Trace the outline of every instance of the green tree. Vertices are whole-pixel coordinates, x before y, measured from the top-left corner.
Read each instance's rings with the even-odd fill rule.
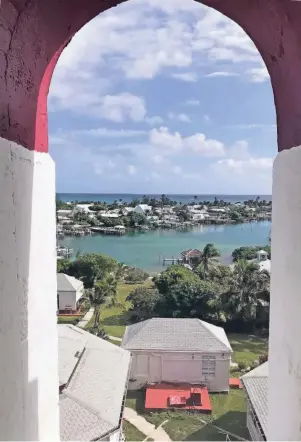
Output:
[[[118,266],[118,262],[114,259],[104,254],[91,253],[87,253],[81,255],[74,261],[69,266],[67,274],[68,274],[82,280],[84,284],[85,288],[92,288],[95,282],[104,278],[107,274],[111,272],[115,274],[117,270]]]
[[[153,316],[161,296],[157,290],[150,289],[145,287],[138,287],[131,292],[128,296],[126,300],[132,304],[132,309],[135,313],[137,319],[140,320],[151,318]]]
[[[58,259],[57,262],[57,273],[63,273],[68,274],[69,269],[71,264],[71,260],[66,258],[62,259]]]
[[[161,296],[160,301],[157,305],[157,311],[160,316],[175,317],[198,317],[202,319],[209,320],[218,319],[220,310],[219,305],[219,298],[217,295],[218,288],[215,284],[209,281],[199,281],[191,282],[183,281],[170,287],[169,291],[163,296]]]
[[[220,262],[219,260],[220,254],[219,250],[212,244],[206,244],[202,252],[202,255],[200,259],[200,263],[197,267],[196,269],[196,273],[202,278],[200,279],[206,279],[209,273],[209,269],[213,267],[218,265]]]
[[[221,292],[223,292],[228,283],[229,279],[232,275],[232,271],[230,267],[221,263],[217,264],[219,265],[209,266],[207,276],[208,281],[214,282],[215,283],[219,285],[221,289]],[[200,278],[200,279],[204,279],[203,277],[204,273],[203,270],[203,266],[201,265],[196,267],[195,272]]]
[[[222,295],[222,301],[228,316],[229,321],[238,319],[251,322],[256,320],[258,310],[269,303],[270,277],[268,273],[264,271],[260,271],[258,264],[245,260],[238,260],[235,265],[232,276],[229,282],[229,290]]]
[[[183,266],[177,265],[172,265],[165,270],[161,274],[154,278],[154,283],[160,294],[167,294],[172,286],[177,284],[181,282],[194,283],[199,282],[199,277],[190,270]]]
[[[145,281],[149,276],[149,274],[145,271],[141,269],[137,268],[128,268],[126,272],[125,278],[124,278],[126,282],[133,283],[141,283]]]
[[[255,259],[257,255],[257,252],[262,249],[265,250],[270,256],[271,250],[271,246],[269,245],[262,246],[243,246],[235,249],[232,253],[232,258],[234,262],[235,262],[242,259],[248,260]]]
[[[89,298],[90,304],[94,309],[94,329],[99,325],[100,317],[100,308],[110,297],[113,298],[116,296],[117,286],[116,281],[110,276],[105,279],[100,281],[95,282],[93,289],[89,291]]]

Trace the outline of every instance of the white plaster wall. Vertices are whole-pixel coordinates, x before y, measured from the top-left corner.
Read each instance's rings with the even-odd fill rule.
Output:
[[[158,378],[157,364],[152,364],[152,359],[156,358],[158,354],[161,355],[161,369],[159,374],[162,381],[175,382],[173,377],[168,375],[167,360],[169,367],[171,360],[175,365],[179,365],[179,360],[183,367],[182,373],[184,377],[178,381],[181,382],[189,382],[194,383],[198,381],[206,383],[209,391],[218,392],[225,392],[229,391],[230,358],[230,354],[224,353],[224,355],[217,353],[213,355],[216,357],[216,367],[215,376],[206,379],[202,374],[202,356],[206,356],[206,354],[199,353],[179,352],[138,352],[132,351],[132,361],[130,378],[135,380],[137,382],[129,382],[129,388],[130,390],[139,388],[147,383],[156,382],[160,381]],[[137,355],[144,355],[148,360],[148,373],[141,372],[139,365],[137,362]],[[197,381],[194,375],[194,370],[190,370],[191,363],[196,364],[198,360],[199,365],[199,377]],[[194,360],[192,362],[192,355],[194,356]]]
[[[55,165],[48,154],[36,153],[0,138],[0,306],[0,347],[1,351],[0,364],[0,440],[59,440],[58,409],[58,358],[56,320],[56,248],[55,203]]]
[[[59,310],[65,310],[66,306],[71,306],[72,308],[72,310],[76,310],[77,292],[73,291],[68,292],[64,291],[60,291],[58,292],[59,298]]]
[[[254,422],[252,418],[252,414],[248,405],[247,416],[247,427],[251,437],[252,441],[262,441],[263,439],[263,438],[260,431],[257,426]]]
[[[120,429],[118,429],[118,430],[110,435],[109,440],[111,442],[118,442],[120,440],[121,434]]]
[[[301,147],[296,147],[278,154],[274,163],[273,173],[272,230],[272,259],[269,354],[268,436],[268,440],[278,441],[282,440],[293,441],[301,440]]]

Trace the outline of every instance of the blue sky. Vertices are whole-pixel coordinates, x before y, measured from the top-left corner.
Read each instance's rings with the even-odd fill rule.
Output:
[[[275,117],[272,90],[268,74],[257,50],[247,35],[234,23],[222,15],[191,0],[131,0],[105,12],[86,25],[73,39],[61,56],[53,76],[49,97],[50,152],[56,162],[58,192],[132,193],[247,194],[271,194],[272,163],[277,150]]]

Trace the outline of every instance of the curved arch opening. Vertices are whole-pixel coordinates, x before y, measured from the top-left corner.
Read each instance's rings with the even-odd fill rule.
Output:
[[[276,131],[272,92],[267,71],[257,49],[245,32],[232,21],[215,10],[191,1],[184,6],[170,2],[166,4],[141,2],[125,3],[98,16],[77,34],[61,56],[51,86],[50,105],[55,112],[50,112],[50,123],[58,128],[52,132],[53,154],[60,153],[59,143],[67,138],[67,148],[78,146],[77,155],[83,159],[77,163],[84,169],[89,154],[92,173],[97,174],[100,184],[106,173],[115,174],[116,184],[105,187],[104,192],[116,192],[118,186],[124,187],[119,175],[127,177],[129,182],[140,174],[158,184],[148,189],[152,193],[170,193],[170,187],[162,189],[162,172],[173,171],[172,181],[179,183],[179,177],[184,176],[182,160],[172,161],[174,156],[186,154],[190,160],[185,168],[186,184],[203,175],[202,193],[211,174],[223,174],[224,186],[218,185],[211,189],[211,193],[235,193],[234,187],[243,180],[247,185],[245,194],[270,193],[272,160],[275,151]],[[198,174],[197,163],[202,160],[207,166],[207,174]],[[61,119],[61,115],[69,115],[77,129],[72,131],[69,123]],[[130,162],[130,155],[144,155],[144,164],[141,168],[135,157]],[[76,167],[72,179],[72,186],[77,187],[77,177],[80,171]],[[96,191],[97,184],[83,188],[84,192]],[[152,177],[143,172],[150,167],[155,168]],[[58,180],[63,179],[63,170],[58,164]],[[138,185],[142,193],[148,191],[141,180]],[[133,194],[137,184],[133,183],[126,191]],[[119,161],[113,166],[113,148]],[[86,143],[90,148],[85,150],[79,147]],[[179,186],[175,193],[181,192]]]

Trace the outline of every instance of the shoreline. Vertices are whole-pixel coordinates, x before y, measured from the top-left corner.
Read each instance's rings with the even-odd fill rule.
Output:
[[[190,229],[181,230],[177,229],[162,229],[158,231],[151,230],[143,233],[132,232],[122,236],[92,235],[81,237],[67,237],[63,240],[59,240],[60,244],[65,247],[72,248],[74,257],[78,251],[82,253],[103,253],[113,257],[120,262],[122,262],[131,267],[137,267],[143,269],[153,276],[161,272],[168,267],[163,265],[162,260],[163,256],[167,258],[180,256],[181,251],[193,248],[202,249],[206,243],[212,243],[221,251],[221,261],[227,265],[231,264],[232,260],[231,254],[234,249],[242,246],[261,245],[268,244],[271,227],[271,221],[260,221],[252,224],[248,223],[220,225],[216,226],[195,226]]]

